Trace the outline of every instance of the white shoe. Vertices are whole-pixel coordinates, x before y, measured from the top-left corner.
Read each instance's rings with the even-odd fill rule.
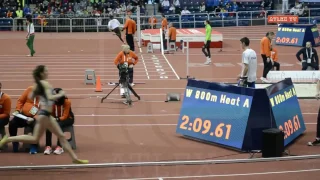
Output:
[[[207,59],[205,63],[203,64],[208,65],[211,63],[211,58],[207,57]]]
[[[134,86],[135,84],[134,83],[130,83],[130,86]]]
[[[27,55],[27,57],[31,57],[31,55]]]
[[[63,148],[62,148],[58,146],[57,146],[54,152],[54,154],[59,155],[63,153],[64,153],[64,152]]]
[[[50,155],[52,152],[52,148],[49,146],[48,146],[45,148],[44,155]]]
[[[267,79],[263,77],[262,77],[260,78],[262,82],[266,83],[270,83],[272,82]]]

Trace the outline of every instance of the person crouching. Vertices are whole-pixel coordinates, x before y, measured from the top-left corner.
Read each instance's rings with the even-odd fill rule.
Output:
[[[71,109],[71,100],[64,96],[57,100],[53,106],[53,110],[52,115],[57,121],[60,127],[62,128],[72,126],[74,123],[74,115]],[[52,134],[48,129],[46,132],[46,147],[44,153],[46,155],[50,155],[52,152]],[[54,151],[53,152],[54,154],[59,155],[63,153],[64,151],[59,141],[57,141],[57,145]],[[56,88],[53,90],[53,94],[58,94],[58,93],[63,90],[60,88]]]

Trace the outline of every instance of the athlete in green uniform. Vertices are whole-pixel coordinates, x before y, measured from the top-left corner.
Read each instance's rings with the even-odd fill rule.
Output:
[[[210,21],[209,20],[205,20],[204,24],[205,24],[206,34],[205,38],[204,45],[202,48],[202,51],[206,57],[206,62],[203,64],[208,65],[211,63],[210,43],[211,45],[211,35],[212,29],[210,23]]]

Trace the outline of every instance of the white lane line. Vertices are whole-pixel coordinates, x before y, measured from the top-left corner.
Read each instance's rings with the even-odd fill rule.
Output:
[[[150,79],[146,65],[143,55],[141,53],[140,57],[141,55],[142,62],[144,66],[147,78]],[[141,48],[140,47],[140,49],[141,49]]]
[[[207,175],[189,176],[180,176],[164,177],[161,178],[165,179],[186,179],[203,178],[218,178],[227,177],[246,176],[253,176],[262,175],[279,174],[283,174],[296,173],[311,172],[315,172],[320,171],[320,169],[304,169],[302,170],[283,171],[272,171],[268,172],[252,173],[231,174],[213,174]],[[155,180],[160,179],[157,177],[152,177],[148,178],[138,178],[120,179],[112,179],[115,180]]]

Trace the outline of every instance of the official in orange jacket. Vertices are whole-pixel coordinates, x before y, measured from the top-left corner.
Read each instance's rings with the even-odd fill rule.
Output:
[[[131,51],[129,46],[127,45],[122,45],[122,51],[119,52],[117,56],[114,60],[114,64],[119,67],[119,65],[121,65],[125,63],[127,63],[128,66],[129,82],[131,86],[134,86],[133,81],[133,75],[134,71],[133,68],[138,62],[138,56],[132,51]],[[120,77],[120,74],[119,75]]]
[[[261,58],[262,56],[264,67],[263,72],[263,76],[261,78],[262,81],[267,83],[271,82],[270,81],[266,79],[267,75],[272,68],[273,67],[273,63],[271,59],[271,42],[274,36],[274,34],[273,32],[269,32],[265,34],[267,35],[261,39],[260,46]]]
[[[20,114],[26,117],[26,119],[25,119],[15,116],[12,119],[9,123],[9,132],[10,136],[17,136],[17,132],[18,128],[29,128],[33,131],[34,126],[37,115],[36,115],[40,107],[39,98],[29,99],[29,95],[33,90],[33,86],[29,86],[23,93],[19,98],[16,105],[16,108],[13,114],[16,115]],[[37,152],[37,145],[35,144],[30,146],[30,154],[36,154]],[[18,152],[19,148],[19,143],[17,142],[13,142],[13,150],[14,152]]]
[[[137,27],[136,22],[132,19],[131,19],[129,15],[127,15],[126,20],[126,21],[122,30],[123,32],[125,29],[126,37],[126,41],[129,46],[130,46],[130,50],[135,51],[134,36],[135,33],[137,29],[136,29]]]
[[[71,108],[71,101],[65,96],[57,100],[53,106],[52,116],[56,119],[58,123],[61,128],[72,126],[74,123],[74,115]],[[46,147],[44,153],[46,155],[50,155],[52,152],[52,134],[51,132],[47,130],[46,133]],[[64,151],[59,141],[57,141],[57,146],[53,152],[55,154],[59,155],[63,153]],[[59,92],[63,90],[60,88],[56,88],[53,90],[53,94],[59,94]]]
[[[1,91],[2,85],[0,81],[0,128],[3,128],[8,124],[10,116],[11,106],[11,100],[10,96],[6,94]]]
[[[278,61],[278,53],[277,49],[272,46],[271,47],[271,58],[273,62],[273,70],[275,67],[278,72],[280,69],[280,63]]]

